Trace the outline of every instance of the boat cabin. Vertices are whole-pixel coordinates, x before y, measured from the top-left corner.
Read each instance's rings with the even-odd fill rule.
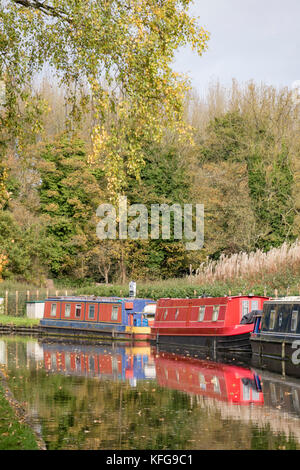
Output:
[[[286,297],[284,298],[271,300],[264,303],[263,312],[256,316],[254,327],[250,339],[253,357],[257,360],[260,367],[268,366],[270,370],[277,371],[279,366],[276,362],[281,361],[284,367],[283,372],[289,375],[295,375],[299,376],[299,359],[298,359],[300,339],[300,297]]]
[[[252,311],[261,309],[265,301],[269,299],[268,297],[254,296],[234,296],[215,298],[210,297],[194,299],[160,299],[157,303],[154,327],[158,328],[171,327],[198,328],[212,326],[215,328],[228,326],[231,327],[240,324],[243,318]]]
[[[147,316],[148,314],[147,309],[152,304],[156,303],[152,300],[148,299],[128,298],[106,297],[80,296],[76,297],[49,297],[45,302],[44,315],[40,323],[42,327],[81,330],[87,329],[91,331],[122,332],[131,332],[137,328],[148,328],[150,333],[150,329]]]
[[[290,337],[299,336],[300,340],[300,297],[284,297],[286,298],[270,300],[264,303],[264,307],[261,315],[257,315],[254,329],[254,333],[266,334],[276,336],[284,334],[285,336]]]
[[[253,325],[248,319],[250,313],[254,311],[261,310],[265,301],[269,299],[268,297],[249,295],[247,296],[239,296],[221,297],[215,298],[211,297],[188,299],[159,299],[157,303],[154,324],[151,330],[152,336],[152,340],[158,343],[168,343],[186,345],[194,345],[198,347],[203,347],[216,348],[219,342],[219,348],[234,349],[250,348],[250,334],[253,330]],[[246,325],[244,319],[247,318]]]

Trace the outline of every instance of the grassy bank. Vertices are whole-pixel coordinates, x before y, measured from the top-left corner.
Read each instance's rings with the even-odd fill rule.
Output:
[[[8,325],[11,324],[17,326],[24,326],[28,327],[35,326],[39,324],[39,319],[30,319],[24,316],[23,317],[19,317],[7,315],[0,315],[0,324]]]
[[[14,402],[11,404],[5,393],[4,387],[0,384],[0,450],[38,450],[38,445],[34,434],[30,427],[26,423],[22,411],[17,409],[17,404]]]

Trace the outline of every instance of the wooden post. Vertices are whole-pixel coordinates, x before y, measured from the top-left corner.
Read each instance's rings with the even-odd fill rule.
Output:
[[[231,294],[231,290],[229,290],[228,295],[230,298]]]
[[[18,299],[19,295],[18,297],[18,291],[16,291],[16,316],[18,316]]]
[[[49,294],[49,289],[46,289],[46,298],[48,298]]]
[[[68,295],[68,291],[66,289],[65,291],[65,295],[67,298]]]
[[[55,292],[55,296],[58,297],[58,292],[60,291],[56,290]]]
[[[26,297],[27,297],[27,301],[31,300],[30,299],[30,292],[31,291],[27,290]]]
[[[267,294],[267,290],[265,286],[264,288],[264,295],[266,298]]]
[[[276,300],[278,297],[278,291],[279,290],[275,289],[274,293]]]
[[[39,290],[36,290],[36,300],[40,299],[39,298]]]

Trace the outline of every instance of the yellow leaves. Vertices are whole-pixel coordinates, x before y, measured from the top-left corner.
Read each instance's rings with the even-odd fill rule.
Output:
[[[59,210],[59,206],[58,205],[54,203],[52,203],[48,204],[45,208],[45,209],[47,212],[51,212],[55,213]]]
[[[2,282],[2,275],[3,269],[8,263],[8,259],[7,255],[6,255],[2,253],[0,253],[0,282]]]

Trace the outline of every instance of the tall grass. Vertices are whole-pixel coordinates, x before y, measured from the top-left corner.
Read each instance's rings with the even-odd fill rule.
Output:
[[[197,270],[195,275],[191,277],[192,282],[200,285],[210,283],[234,281],[241,280],[252,281],[259,284],[264,282],[268,284],[273,283],[288,285],[289,281],[295,282],[295,276],[300,276],[300,241],[298,240],[292,244],[285,243],[279,248],[273,248],[266,253],[260,250],[249,253],[242,252],[228,256],[222,255],[218,261],[210,261],[201,264]],[[274,285],[275,289],[278,286]]]

